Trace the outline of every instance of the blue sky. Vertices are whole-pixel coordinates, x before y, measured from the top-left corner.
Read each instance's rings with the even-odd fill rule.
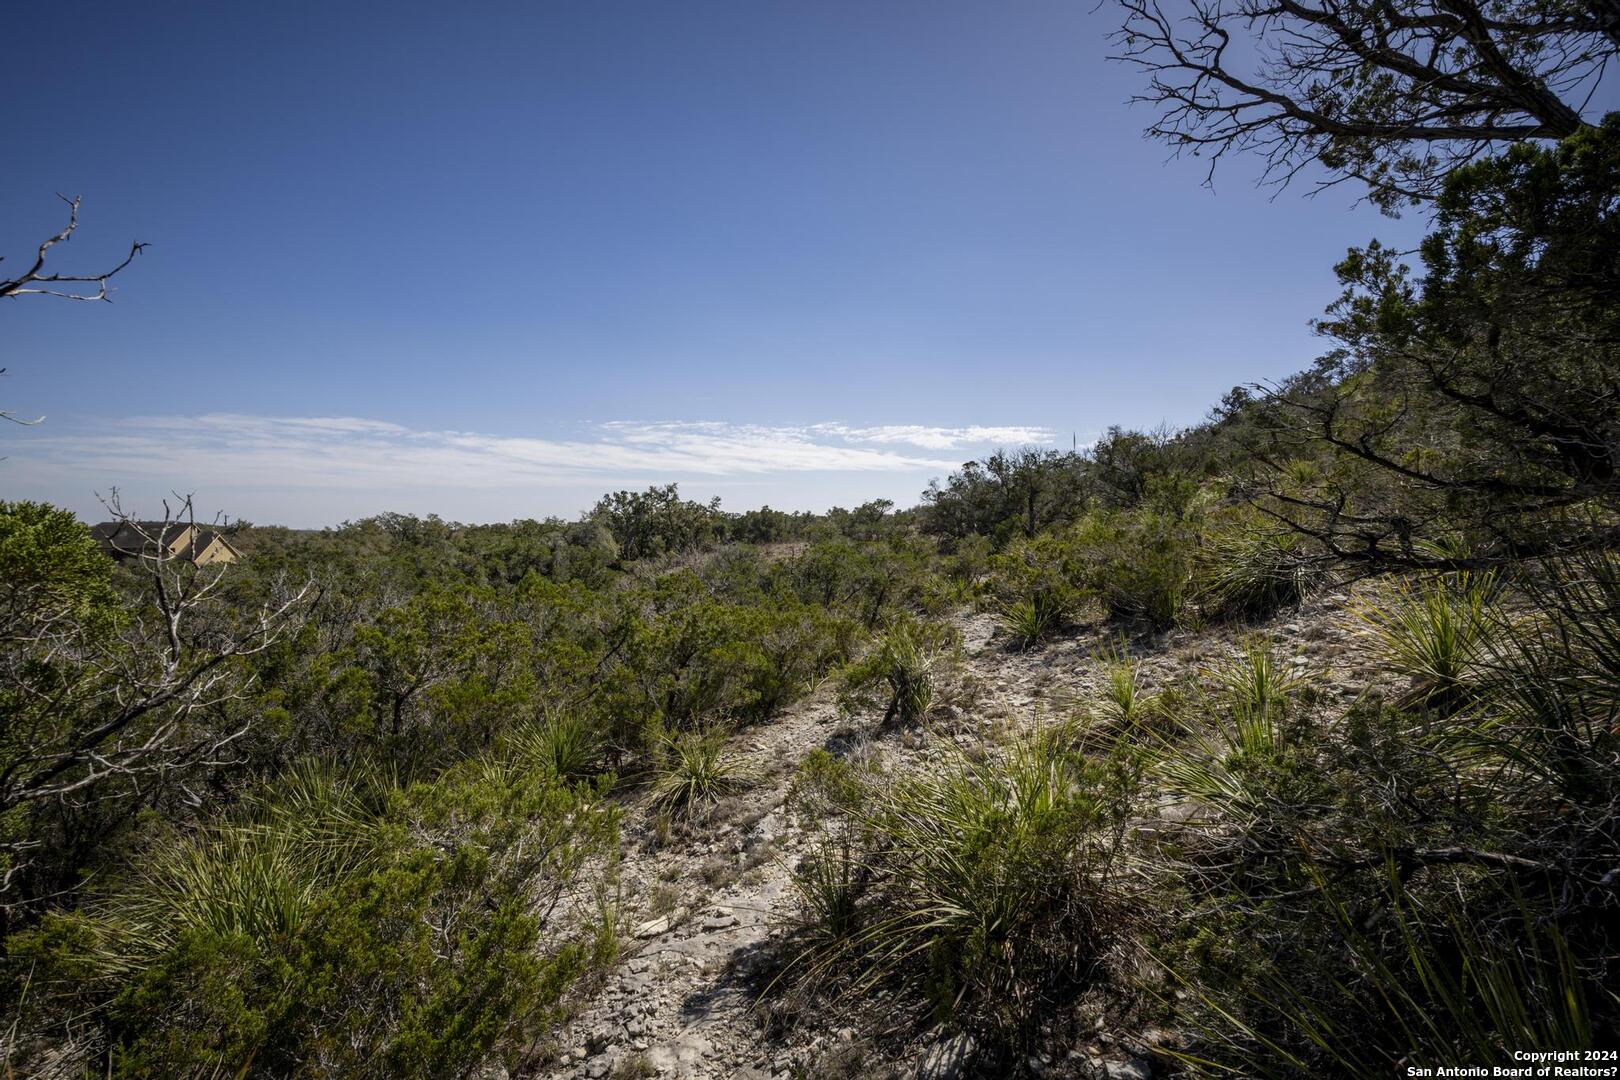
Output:
[[[1303,368],[1320,348],[1306,324],[1335,294],[1331,263],[1372,234],[1410,242],[1421,222],[1390,222],[1338,192],[1315,198],[1254,188],[1255,162],[1234,160],[1206,191],[1200,161],[1174,161],[1140,134],[1150,113],[1126,105],[1138,76],[1106,60],[1109,11],[1073,3],[756,3],[31,4],[8,14],[0,51],[11,102],[0,118],[5,168],[0,245],[9,269],[62,221],[56,191],[84,196],[80,232],[56,259],[63,271],[100,267],[138,238],[152,245],[120,279],[113,305],[14,299],[0,307],[0,407],[48,418],[38,427],[0,429],[0,497],[45,498],[95,517],[95,494],[116,485],[142,511],[167,491],[196,492],[200,508],[263,521],[315,526],[393,508],[476,521],[580,512],[604,490],[676,480],[690,496],[721,495],[728,507],[824,508],[884,495],[910,505],[930,477],[998,445],[1083,440],[1109,425],[1191,424],[1232,385]]]

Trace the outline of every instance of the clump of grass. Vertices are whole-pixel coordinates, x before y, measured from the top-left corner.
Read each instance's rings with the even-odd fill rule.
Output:
[[[187,931],[202,930],[222,936],[243,935],[264,947],[291,939],[328,886],[365,861],[387,785],[382,779],[363,771],[343,771],[322,762],[304,762],[293,766],[274,786],[251,794],[245,802],[250,813],[242,820],[217,822],[151,843],[135,860],[127,877],[107,894],[86,905],[98,929],[97,963],[108,972],[132,972],[173,947]]]
[[[1520,897],[1503,904],[1442,901],[1439,911],[1423,912],[1396,880],[1390,883],[1384,932],[1371,934],[1323,875],[1315,877],[1336,933],[1324,937],[1338,944],[1315,964],[1346,965],[1357,977],[1317,977],[1315,970],[1271,969],[1245,985],[1189,983],[1192,1006],[1181,1013],[1201,1034],[1199,1057],[1184,1059],[1189,1066],[1256,1076],[1383,1075],[1407,1065],[1493,1066],[1506,1050],[1574,1051],[1599,1046],[1590,1004],[1605,993],[1577,964],[1558,926],[1540,918]],[[1500,925],[1490,925],[1478,908],[1517,910]]]
[[[654,916],[660,916],[668,914],[677,907],[681,896],[680,889],[668,882],[660,882],[652,889],[649,899],[649,908]]]
[[[322,762],[295,764],[274,786],[248,796],[244,819],[211,823],[182,835],[169,835],[148,844],[119,884],[85,905],[97,942],[89,959],[94,967],[107,975],[129,975],[173,949],[188,931],[205,931],[221,937],[242,936],[267,949],[292,940],[328,888],[367,860],[386,789],[384,780],[363,771],[343,772]]]
[[[619,1059],[610,1073],[610,1080],[643,1080],[658,1076],[658,1070],[646,1053],[638,1052]]]
[[[1196,693],[1177,708],[1177,734],[1156,739],[1147,754],[1166,794],[1193,800],[1216,811],[1241,834],[1274,817],[1287,818],[1273,791],[1297,748],[1285,720],[1291,695],[1299,689],[1302,681],[1282,672],[1269,645],[1263,638],[1251,637],[1245,641],[1239,654],[1204,672],[1215,685],[1213,693]]]
[[[1302,601],[1310,585],[1310,571],[1300,534],[1266,527],[1251,519],[1214,533],[1195,561],[1198,606],[1208,618],[1251,619],[1264,617]]]
[[[747,782],[747,774],[741,763],[726,747],[725,734],[719,730],[682,733],[665,739],[662,744],[662,753],[656,766],[652,789],[652,803],[655,809],[675,817],[690,818],[701,809],[743,789]]]
[[[330,881],[333,854],[301,843],[294,836],[256,826],[230,825],[209,828],[171,845],[158,846],[146,854],[133,878],[117,893],[90,906],[103,933],[102,967],[109,972],[131,972],[145,966],[146,961],[169,951],[187,931],[203,930],[222,936],[242,935],[263,946],[292,939]]]
[[[593,776],[601,770],[605,748],[605,741],[600,730],[581,714],[569,712],[554,712],[513,732],[508,738],[508,751],[518,763],[564,780],[577,780]]]
[[[815,948],[824,952],[840,951],[847,947],[859,924],[859,903],[871,877],[859,860],[856,845],[848,828],[840,828],[836,832],[820,834],[811,850],[796,868],[793,881],[801,905],[804,925],[815,934]]]
[[[1413,679],[1413,687],[1400,703],[1449,710],[1460,706],[1468,697],[1470,686],[1479,679],[1500,625],[1494,610],[1498,589],[1493,574],[1460,574],[1416,585],[1404,581],[1396,586],[1391,601],[1363,605],[1356,613],[1374,636],[1390,666]]]

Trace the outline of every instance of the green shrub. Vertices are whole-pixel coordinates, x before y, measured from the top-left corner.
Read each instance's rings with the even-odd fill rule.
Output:
[[[858,803],[865,788],[865,773],[869,772],[823,748],[818,747],[808,752],[797,767],[790,788],[790,801],[799,812],[818,819],[830,813],[850,810]]]
[[[780,601],[763,601],[749,609],[739,628],[751,651],[743,681],[744,703],[736,711],[744,721],[761,722],[773,718],[781,709],[805,693],[820,676],[849,657],[863,631],[855,621],[810,604],[792,603],[785,598]]]
[[[719,598],[697,573],[687,570],[664,575],[633,597],[641,611],[630,636],[626,667],[639,693],[639,710],[648,724],[686,731],[722,720],[764,721],[807,690],[815,679],[849,656],[859,628],[852,620],[790,596],[750,595],[742,603]]]
[[[1134,511],[1090,514],[1078,524],[1071,541],[1082,555],[1077,577],[1087,593],[1097,598],[1111,618],[1143,621],[1162,630],[1190,616],[1192,533],[1188,522],[1179,517],[1142,508]]]
[[[793,883],[801,909],[801,923],[807,935],[799,947],[822,956],[836,956],[851,947],[853,937],[861,925],[861,901],[871,882],[871,873],[859,856],[858,843],[847,826],[819,834],[794,871]]]
[[[1214,666],[1207,674],[1215,682],[1228,709],[1235,715],[1275,716],[1285,708],[1289,697],[1302,687],[1302,680],[1283,671],[1279,666],[1270,644],[1263,637],[1251,636],[1242,643],[1239,655]]]
[[[592,919],[551,927],[547,918],[583,869],[616,849],[616,817],[589,788],[565,788],[546,776],[504,775],[471,764],[404,791],[348,793],[316,772],[257,800],[256,814],[151,845],[124,878],[77,912],[49,917],[36,929],[7,939],[8,955],[30,973],[29,1024],[47,1025],[67,1016],[99,1026],[114,1076],[433,1077],[462,1074],[490,1055],[512,1051],[546,1019],[575,975],[606,958],[612,941]]]
[[[1079,553],[1067,531],[1017,538],[1005,551],[991,559],[993,593],[1000,610],[1003,627],[1021,649],[1035,644],[1060,626],[1077,608],[1082,598],[1078,585],[1080,574]]]

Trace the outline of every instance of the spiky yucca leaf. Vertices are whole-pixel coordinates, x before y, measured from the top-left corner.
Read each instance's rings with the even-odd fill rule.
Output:
[[[572,712],[553,712],[512,732],[507,739],[507,752],[519,763],[565,780],[583,779],[600,771],[606,746],[601,731],[584,715]]]
[[[1235,712],[1269,714],[1281,712],[1290,696],[1300,688],[1302,680],[1284,671],[1278,664],[1270,643],[1260,636],[1251,636],[1243,641],[1239,655],[1213,667],[1208,673],[1218,685],[1228,707]]]
[[[1499,590],[1494,574],[1459,574],[1415,585],[1407,581],[1395,585],[1391,599],[1361,604],[1356,613],[1378,643],[1385,658],[1395,670],[1413,679],[1413,686],[1402,704],[1454,708],[1467,699],[1471,687],[1478,681],[1503,624],[1496,607]]]
[[[683,817],[690,817],[700,809],[745,788],[749,776],[742,764],[726,747],[725,735],[720,730],[682,733],[664,740],[652,787],[652,803],[659,810]]]
[[[1067,614],[1067,609],[1061,600],[1052,593],[1040,592],[1031,597],[1016,600],[1004,606],[1001,612],[1001,624],[1019,648],[1027,648],[1039,642],[1060,625]]]
[[[1449,900],[1434,912],[1423,912],[1408,898],[1392,866],[1386,934],[1371,934],[1320,873],[1315,880],[1334,921],[1346,971],[1341,977],[1309,981],[1296,971],[1275,969],[1244,989],[1186,983],[1194,1008],[1182,1013],[1200,1033],[1201,1051],[1182,1058],[1197,1073],[1274,1077],[1331,1074],[1353,1076],[1383,1075],[1407,1066],[1491,1066],[1516,1050],[1577,1050],[1598,1046],[1590,1006],[1595,996],[1612,996],[1579,967],[1556,923],[1545,922],[1520,896],[1507,901],[1518,913],[1517,925],[1485,926],[1472,906]]]
[[[1123,639],[1108,642],[1097,649],[1093,659],[1101,675],[1100,697],[1109,719],[1123,727],[1136,722],[1143,703],[1140,687],[1139,664],[1131,655]]]

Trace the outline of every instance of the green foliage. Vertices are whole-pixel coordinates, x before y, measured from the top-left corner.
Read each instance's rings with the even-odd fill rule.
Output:
[[[677,484],[654,486],[641,493],[622,491],[602,497],[590,516],[608,529],[616,541],[621,559],[631,560],[692,550],[714,543],[722,529],[718,498],[706,505],[680,499]]]
[[[1080,579],[1088,593],[1096,598],[1112,618],[1143,621],[1156,628],[1167,628],[1185,617],[1189,608],[1193,543],[1190,523],[1181,516],[1145,509],[1122,513],[1101,512],[1090,515],[1079,524],[1071,542],[1081,555]]]
[[[1357,977],[1339,978],[1315,966],[1267,971],[1245,987],[1192,985],[1195,1010],[1188,1015],[1203,1037],[1199,1053],[1185,1057],[1192,1071],[1258,1076],[1371,1075],[1406,1068],[1500,1067],[1503,1055],[1521,1051],[1578,1051],[1599,1046],[1590,1005],[1608,994],[1579,967],[1556,923],[1544,924],[1522,899],[1504,906],[1518,910],[1500,926],[1485,922],[1476,909],[1443,899],[1434,913],[1419,912],[1396,879],[1388,887],[1389,930],[1371,934],[1325,880],[1318,879],[1328,914]]]
[[[1002,608],[1000,615],[1001,626],[1017,648],[1025,649],[1039,643],[1062,624],[1068,612],[1068,606],[1054,594],[1042,592],[1030,597],[1011,601]]]
[[[825,748],[814,748],[802,759],[795,772],[790,791],[790,800],[799,812],[818,819],[834,812],[852,810],[863,793],[863,770],[847,759],[835,755]]]
[[[933,701],[935,690],[935,668],[950,636],[948,628],[940,624],[924,622],[903,615],[892,621],[867,656],[844,671],[842,695],[846,708],[859,707],[865,690],[878,685],[884,686],[887,695],[882,724],[915,725],[925,718]]]
[[[818,834],[811,849],[795,869],[793,884],[801,910],[800,917],[803,930],[802,955],[815,958],[809,961],[812,965],[822,957],[837,956],[854,947],[857,933],[863,928],[861,904],[873,878],[860,858],[853,829],[844,827]]]
[[[756,593],[740,603],[720,598],[692,571],[678,571],[660,578],[641,596],[644,611],[628,644],[630,674],[639,688],[646,721],[682,731],[720,720],[763,721],[808,689],[811,681],[849,653],[855,629],[845,620],[816,605],[784,597],[771,603]]]
[[[897,534],[881,542],[863,544],[845,539],[814,542],[784,567],[785,582],[803,602],[849,615],[871,630],[895,612],[908,609],[922,599],[929,577],[927,565],[928,553],[925,547]]]
[[[32,972],[31,1020],[43,1024],[60,1012],[86,1012],[104,1027],[113,1075],[136,1077],[223,1073],[244,1076],[438,1076],[463,1074],[490,1053],[511,1048],[554,1008],[567,984],[612,947],[591,924],[552,928],[547,917],[584,868],[615,848],[615,817],[589,789],[567,789],[550,778],[464,769],[401,791],[308,769],[284,789],[264,792],[249,820],[217,822],[183,837],[156,837],[120,881],[74,914],[58,915],[8,942],[8,953]]]
[[[1522,143],[1459,170],[1446,181],[1432,231],[1421,244],[1422,275],[1415,275],[1396,251],[1375,242],[1352,253],[1337,269],[1347,290],[1319,325],[1339,345],[1309,371],[1253,403],[1259,445],[1248,486],[1266,509],[1306,534],[1336,559],[1380,568],[1468,569],[1612,543],[1612,517],[1620,502],[1620,431],[1612,375],[1620,363],[1620,200],[1616,199],[1620,154],[1620,115],[1553,146]],[[1423,544],[1457,532],[1470,536],[1476,552],[1468,563],[1437,555]],[[1301,458],[1318,463],[1308,483],[1281,468]]]
[[[1365,604],[1358,613],[1378,643],[1386,662],[1399,673],[1409,676],[1415,682],[1405,702],[1446,708],[1460,705],[1491,661],[1492,646],[1499,629],[1499,618],[1492,609],[1498,589],[1494,576],[1464,574],[1415,585],[1405,581],[1395,584],[1388,599]]]
[[[999,603],[1002,625],[1019,647],[1026,648],[1038,642],[1060,626],[1078,606],[1082,595],[1077,583],[1082,573],[1079,560],[1083,557],[1068,532],[1051,532],[1027,539],[1020,538],[990,560],[994,591]]]
[[[1489,1064],[1511,1047],[1579,1048],[1613,1042],[1620,1005],[1603,987],[1612,980],[1612,928],[1603,909],[1619,787],[1601,761],[1616,748],[1612,722],[1620,654],[1613,555],[1594,554],[1533,568],[1512,593],[1479,575],[1398,585],[1401,608],[1376,607],[1370,616],[1400,648],[1392,657],[1419,682],[1399,708],[1364,698],[1339,717],[1279,673],[1264,648],[1251,641],[1243,657],[1210,673],[1214,694],[1185,705],[1181,733],[1163,738],[1151,753],[1152,775],[1180,811],[1151,834],[1164,896],[1182,892],[1191,915],[1166,928],[1160,953],[1188,996],[1177,1014],[1200,1034],[1190,1068],[1247,1075],[1367,1074],[1410,1065]],[[1234,951],[1221,943],[1240,939],[1261,945]]]
[[[508,754],[523,765],[567,781],[586,779],[601,773],[606,747],[603,735],[590,718],[579,712],[549,713],[540,720],[517,729],[507,736],[506,749]]]
[[[1077,455],[1048,450],[1028,449],[1011,453],[998,452],[981,461],[967,462],[960,471],[950,476],[943,487],[935,480],[923,494],[922,529],[932,534],[958,539],[974,535],[990,536],[1003,543],[1016,535],[1032,538],[1047,527],[1068,520],[1083,507],[1085,491],[1084,461]]]
[[[1238,715],[1276,716],[1286,707],[1289,696],[1300,688],[1302,680],[1281,670],[1269,643],[1261,637],[1251,636],[1242,643],[1240,654],[1212,668],[1209,675],[1218,686],[1220,694],[1229,710]]]
[[[1114,916],[1103,883],[1114,851],[1113,828],[1124,805],[1121,780],[1109,766],[1085,762],[1050,739],[1031,738],[980,764],[958,756],[940,767],[864,784],[865,795],[835,820],[798,875],[806,928],[791,975],[804,983],[859,993],[889,979],[926,997],[939,1012],[1000,1042],[1022,1038],[1104,949]]]
[[[1267,617],[1304,599],[1311,578],[1303,535],[1271,523],[1250,507],[1239,507],[1213,516],[1193,558],[1193,590],[1201,615],[1213,619],[1253,619]]]
[[[1100,698],[1110,723],[1116,727],[1127,730],[1137,723],[1143,713],[1145,704],[1140,685],[1139,663],[1130,655],[1128,647],[1123,640],[1106,642],[1095,652],[1094,661],[1100,676]]]
[[[0,501],[0,640],[10,644],[24,640],[48,626],[69,622],[94,633],[106,633],[116,623],[117,597],[111,585],[111,563],[100,551],[87,528],[71,513],[42,503]]]

